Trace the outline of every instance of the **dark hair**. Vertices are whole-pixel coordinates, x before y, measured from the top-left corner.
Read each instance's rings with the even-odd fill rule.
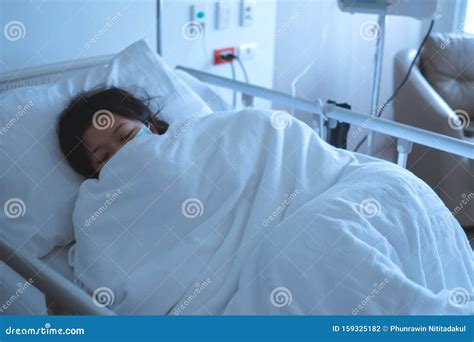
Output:
[[[78,173],[87,178],[97,178],[98,176],[92,166],[87,148],[83,145],[84,134],[93,122],[94,114],[100,111],[107,111],[116,115],[132,119],[138,120],[146,124],[150,124],[154,126],[159,134],[164,134],[168,128],[168,124],[157,117],[158,112],[153,113],[149,107],[151,99],[148,95],[144,101],[134,96],[129,92],[123,89],[114,87],[96,89],[81,93],[71,100],[60,116],[57,123],[57,133],[60,147],[66,159],[71,167]]]

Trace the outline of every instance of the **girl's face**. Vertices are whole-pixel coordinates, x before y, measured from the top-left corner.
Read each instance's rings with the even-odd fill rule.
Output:
[[[91,163],[97,174],[110,158],[128,142],[133,139],[140,129],[146,126],[140,121],[123,117],[119,115],[113,115],[114,119],[111,126],[106,128],[99,127],[99,128],[92,124],[87,128],[84,134],[84,143],[89,153]],[[152,125],[150,129],[153,133],[157,133]]]

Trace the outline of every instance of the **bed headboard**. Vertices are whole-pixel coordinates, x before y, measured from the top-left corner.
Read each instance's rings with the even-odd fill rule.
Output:
[[[80,59],[63,62],[43,65],[35,67],[27,68],[4,73],[0,73],[0,93],[13,89],[36,85],[51,84],[80,70],[94,67],[103,66],[105,67],[111,59],[113,55],[107,55]]]

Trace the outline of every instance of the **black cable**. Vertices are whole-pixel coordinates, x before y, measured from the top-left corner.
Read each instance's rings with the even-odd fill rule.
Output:
[[[222,53],[221,55],[220,53],[220,58],[221,58],[228,61],[232,62],[233,60],[234,59],[238,57],[232,53]]]
[[[401,89],[408,81],[413,68],[415,66],[418,59],[427,40],[432,31],[435,21],[436,20],[431,20],[429,28],[423,39],[417,52],[409,68],[407,73],[402,81],[391,96],[387,99],[377,112],[375,117],[380,117],[388,104],[392,102],[398,94]],[[366,134],[362,140],[359,143],[354,150],[356,153],[358,150],[367,139],[367,135]]]

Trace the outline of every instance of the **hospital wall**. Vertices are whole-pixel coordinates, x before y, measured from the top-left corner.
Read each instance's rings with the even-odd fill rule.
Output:
[[[0,23],[2,30],[9,21],[20,21],[24,27],[24,38],[15,40],[8,40],[3,33],[0,38],[0,72],[8,71],[50,63],[115,53],[137,40],[145,38],[152,48],[157,49],[157,27],[156,23],[157,7],[157,2],[153,0],[142,0],[134,2],[127,0],[103,1],[99,0],[87,1],[60,1],[0,0]]]
[[[376,15],[350,14],[341,12],[334,1],[284,1],[279,4],[278,12],[279,16],[277,23],[285,22],[285,18],[291,14],[298,15],[300,19],[294,22],[292,27],[281,33],[277,40],[276,49],[275,88],[285,92],[292,92],[291,83],[307,68],[306,74],[302,75],[296,85],[296,95],[309,100],[320,98],[324,100],[329,99],[350,104],[353,110],[365,113],[370,113],[371,87],[376,40],[364,34],[364,27],[377,20]],[[395,53],[401,49],[415,47],[420,41],[421,23],[411,18],[387,17],[387,36],[383,65],[383,73],[380,99],[387,99],[393,88],[393,61]],[[354,138],[349,134],[351,147],[362,135]],[[305,121],[311,120],[308,115],[300,114]],[[285,51],[295,52],[290,54],[282,53]]]
[[[199,39],[189,39],[183,31],[190,18],[190,6],[197,1],[187,0],[178,1],[164,1],[160,27],[161,48],[163,57],[173,66],[180,64],[227,77],[232,77],[229,64],[213,65],[213,51],[220,48],[233,47],[238,48],[241,44],[256,43],[257,49],[254,57],[243,61],[251,83],[271,88],[273,84],[274,52],[274,41],[278,0],[259,0],[255,2],[254,22],[249,26],[242,26],[240,22],[241,0],[222,1],[230,3],[231,7],[231,14],[228,28],[220,30],[216,28],[215,6],[217,1],[200,1],[207,12],[207,18],[204,32]],[[214,89],[229,102],[231,101],[231,92],[221,89]],[[262,100],[258,100],[254,103],[260,107],[270,107],[270,104]],[[243,82],[243,75],[236,64],[237,79]]]
[[[263,0],[255,3],[255,19],[251,26],[244,27],[240,25],[240,1],[230,0],[231,12],[228,28],[220,30],[216,29],[215,5],[216,1],[206,0],[168,0],[162,1],[160,21],[157,20],[160,1],[155,0],[77,1],[58,1],[0,0],[0,24],[2,28],[9,22],[14,20],[19,21],[24,25],[25,35],[23,39],[8,41],[3,34],[0,38],[0,72],[74,59],[116,53],[136,40],[145,39],[154,50],[160,49],[163,57],[172,66],[183,65],[228,77],[232,75],[228,64],[213,66],[213,49],[229,47],[237,47],[243,43],[257,43],[257,51],[254,58],[244,61],[251,82],[266,87],[272,87],[273,81],[274,38],[276,15],[276,0]],[[204,34],[198,39],[190,39],[182,32],[185,25],[190,22],[191,4],[201,4],[206,12],[206,22]],[[230,102],[232,92],[220,89],[217,91]],[[236,66],[238,80],[244,80],[240,69]],[[259,100],[256,105],[270,107],[269,103]]]

